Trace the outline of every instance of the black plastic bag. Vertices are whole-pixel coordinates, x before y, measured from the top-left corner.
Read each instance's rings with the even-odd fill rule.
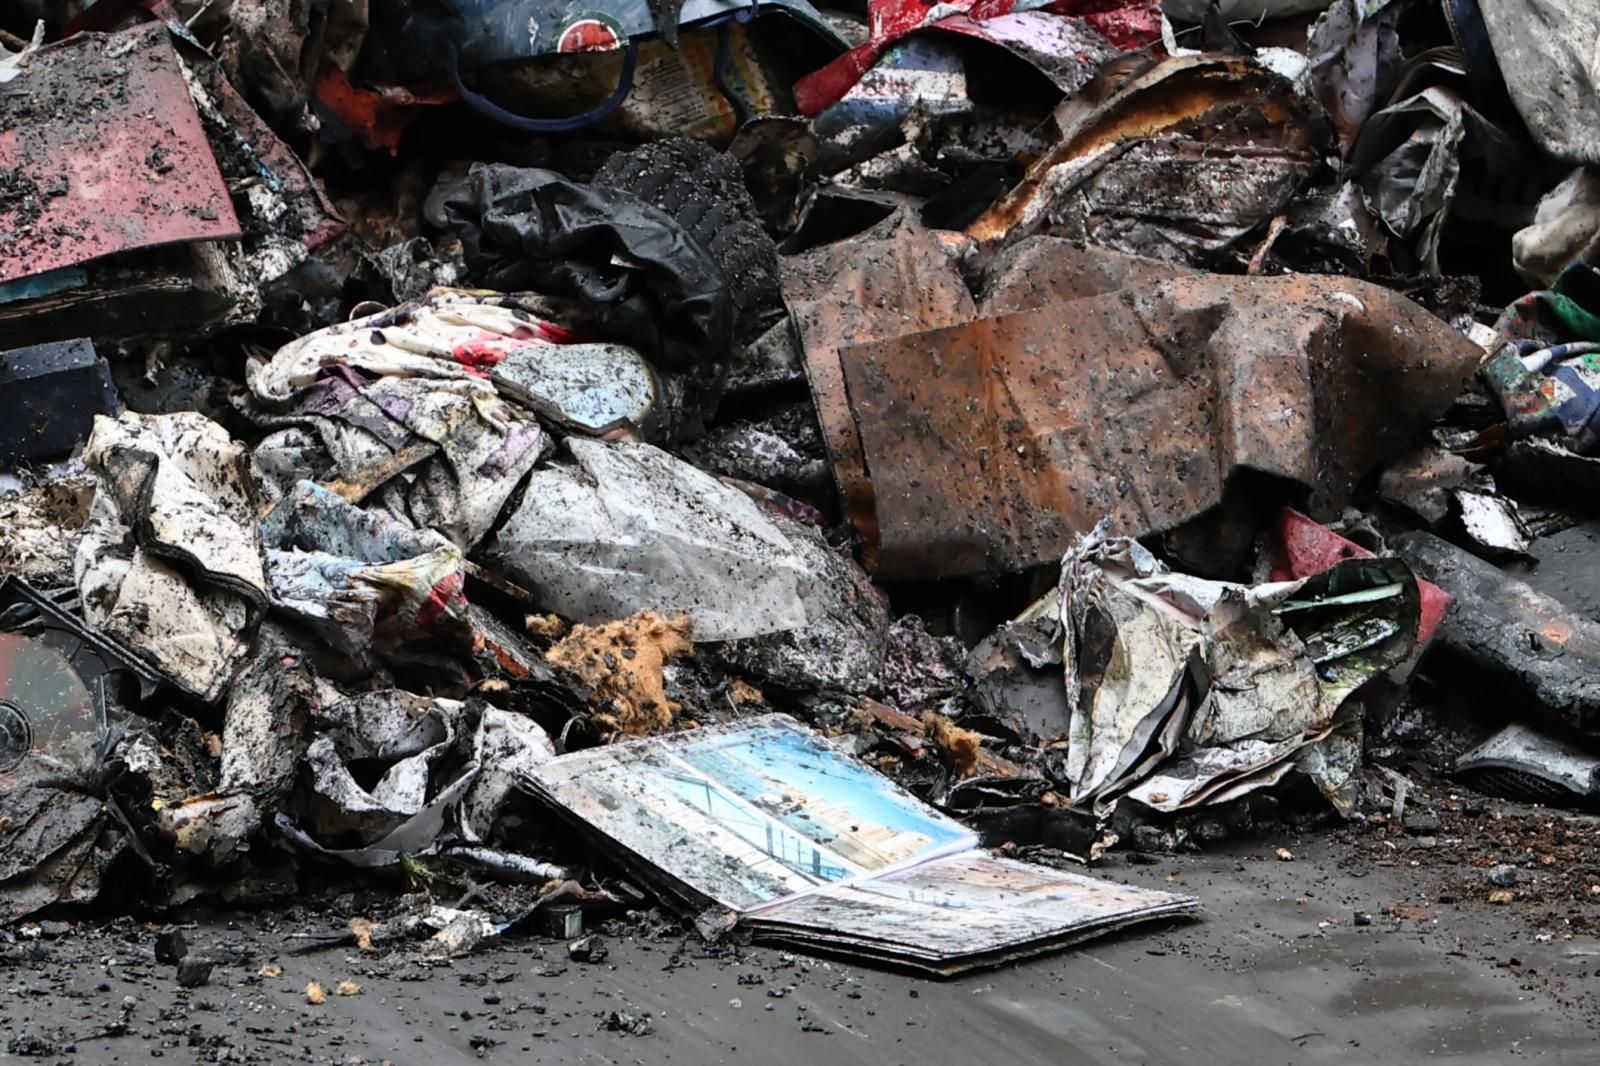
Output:
[[[633,346],[666,370],[692,370],[699,386],[714,390],[725,370],[732,343],[732,307],[725,278],[711,257],[671,216],[626,192],[573,182],[552,171],[497,165],[475,165],[464,182],[443,194],[443,221],[461,237],[468,271],[475,282],[502,291],[526,290],[578,299],[608,339]]]

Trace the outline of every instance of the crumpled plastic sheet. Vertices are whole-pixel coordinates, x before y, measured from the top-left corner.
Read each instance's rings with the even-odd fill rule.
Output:
[[[1408,244],[1421,268],[1432,274],[1440,273],[1439,246],[1460,179],[1463,155],[1469,152],[1496,174],[1514,166],[1519,154],[1516,140],[1469,105],[1457,91],[1437,84],[1372,114],[1350,151],[1350,163],[1373,211],[1393,234]]]
[[[630,442],[605,443],[572,438],[564,445],[574,464],[553,464],[533,472],[520,505],[485,549],[488,563],[536,592],[545,608],[583,624],[625,618],[645,609],[692,615],[697,637],[706,641],[748,638],[799,627],[810,621],[806,593],[813,576],[776,522],[739,491],[652,446]]]
[[[163,415],[125,414],[116,419],[99,416],[84,452],[85,462],[101,481],[75,555],[75,578],[88,623],[142,651],[180,687],[204,700],[214,701],[249,652],[248,633],[266,603],[266,586],[246,449],[205,416],[187,412]]]
[[[1309,31],[1307,41],[1308,76],[1315,97],[1327,111],[1336,128],[1342,149],[1347,153],[1368,118],[1382,101],[1381,93],[1388,91],[1403,59],[1395,24],[1405,5],[1383,0],[1333,0],[1290,0],[1299,7],[1327,8]],[[1241,6],[1257,6],[1248,0]],[[1193,5],[1197,0],[1179,0]],[[1223,4],[1225,18],[1229,4]]]
[[[261,523],[273,607],[306,624],[336,648],[352,656],[364,657],[369,650],[388,651],[408,641],[439,639],[459,649],[471,649],[474,639],[464,592],[464,558],[459,549],[434,532],[412,530],[376,512],[362,510],[324,487],[309,481],[301,482]]]
[[[550,440],[540,424],[500,399],[489,372],[498,365],[556,352],[567,333],[535,316],[536,305],[516,298],[440,290],[420,301],[306,335],[279,350],[270,360],[248,363],[245,378],[258,405],[247,412],[266,425],[307,427],[316,433],[341,478],[359,487],[357,498],[376,490],[392,516],[409,524],[439,530],[465,549],[481,540],[524,475],[548,451]],[[292,461],[268,464],[272,470],[293,471]],[[270,456],[285,444],[281,437],[267,447]]]
[[[1414,644],[1420,610],[1417,584],[1407,568],[1393,560],[1351,560],[1311,578],[1251,587],[1172,573],[1136,541],[1108,536],[1103,523],[1064,557],[1060,589],[1064,674],[1071,713],[1065,769],[1074,805],[1105,810],[1124,797],[1163,813],[1231,798],[1282,779],[1298,763],[1340,809],[1348,810],[1355,761],[1345,749],[1351,736],[1359,737],[1360,707],[1348,699],[1362,684],[1406,660]],[[1333,742],[1314,755],[1306,751],[1332,736]]]
[[[482,550],[485,564],[533,590],[543,607],[581,623],[600,623],[650,610],[693,617],[695,640],[716,643],[729,655],[747,655],[782,675],[852,681],[851,688],[878,673],[887,618],[863,574],[792,521],[761,509],[747,494],[646,443],[594,441],[573,437],[564,444],[572,463],[556,463],[533,471],[519,506]],[[741,650],[720,642],[753,642]]]
[[[457,837],[473,844],[488,840],[495,820],[515,786],[517,775],[556,756],[548,735],[529,719],[484,705],[424,697],[395,689],[360,694],[314,714],[313,723],[320,731],[305,752],[307,795],[298,821],[280,812],[276,826],[298,844],[319,854],[360,867],[393,865],[402,853],[419,854]],[[358,781],[352,766],[360,763],[364,779]],[[382,768],[370,785],[362,783]]]

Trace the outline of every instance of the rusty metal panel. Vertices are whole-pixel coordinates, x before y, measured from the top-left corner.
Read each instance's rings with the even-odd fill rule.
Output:
[[[968,244],[956,235],[906,229],[890,235],[829,245],[784,262],[783,292],[804,349],[806,369],[845,513],[866,539],[870,565],[870,546],[875,542],[873,496],[838,354],[845,345],[968,321],[976,312],[976,305],[957,267],[956,257]]]
[[[184,242],[237,238],[241,228],[164,25],[151,23],[111,35],[82,34],[39,51],[28,59],[21,75],[0,87],[0,284],[130,250]]]
[[[1244,467],[1303,484],[1317,510],[1341,507],[1361,476],[1405,445],[1450,403],[1478,363],[1478,347],[1408,299],[1374,285],[1330,276],[1244,277],[1194,274],[1151,285],[842,348],[839,357],[874,512],[858,529],[874,548],[875,574],[884,579],[944,577],[1023,568],[1057,560],[1076,534],[1109,517],[1119,530],[1140,535],[1172,528],[1216,506],[1231,473]]]

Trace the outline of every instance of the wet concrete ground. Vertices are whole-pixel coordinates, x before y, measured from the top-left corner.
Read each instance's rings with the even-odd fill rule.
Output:
[[[173,967],[154,962],[154,926],[53,928],[10,949],[0,968],[0,1060],[76,1063],[210,1062],[573,1063],[942,1063],[1015,1064],[1392,1063],[1438,1059],[1461,1063],[1594,1062],[1600,940],[1467,893],[1446,904],[1430,897],[1440,872],[1417,844],[1323,835],[1303,840],[1263,839],[1141,866],[1118,857],[1104,876],[1193,891],[1208,908],[1201,921],[1132,931],[1058,955],[940,982],[754,948],[723,958],[708,957],[694,936],[610,937],[604,962],[572,963],[561,943],[534,939],[511,943],[435,968],[374,958],[347,947],[290,955],[294,926],[267,915],[187,928],[191,950],[221,959],[208,986],[188,991],[177,987]],[[304,989],[314,979],[329,992],[321,1006],[308,1005]],[[362,985],[354,997],[335,994],[343,979]],[[1278,845],[1292,849],[1292,863],[1274,858]]]

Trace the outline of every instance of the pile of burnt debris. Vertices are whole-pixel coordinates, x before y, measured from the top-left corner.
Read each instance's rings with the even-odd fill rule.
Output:
[[[1600,620],[1523,582],[1539,542],[1584,524],[1600,480],[1600,6],[1586,0],[773,0],[230,0],[16,0],[0,19],[0,627],[0,920],[281,902],[316,880],[474,884],[472,906],[438,907],[351,936],[458,952],[522,923],[576,936],[584,914],[666,903],[714,938],[732,930],[948,970],[1194,905],[1159,892],[1105,902],[1073,867],[1117,847],[1199,846],[1269,821],[1401,817],[1416,775],[1460,775],[1462,787],[1570,808],[1600,802]],[[937,884],[963,920],[941,934],[886,934],[895,878]],[[1050,923],[982,895],[980,881],[1055,901]]]

